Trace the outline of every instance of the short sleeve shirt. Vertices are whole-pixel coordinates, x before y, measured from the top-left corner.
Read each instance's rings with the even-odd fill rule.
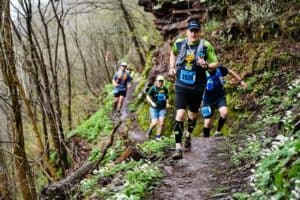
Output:
[[[116,86],[116,89],[123,91],[125,91],[127,88],[127,84],[131,82],[132,80],[131,76],[130,75],[127,71],[120,71],[120,70],[118,71],[114,74],[113,79],[116,80],[114,81],[120,85]]]
[[[147,94],[148,95],[149,95],[152,100],[157,106],[156,108],[161,109],[162,109],[166,108],[166,104],[168,97],[168,90],[165,86],[161,87],[157,87],[156,85],[153,85],[149,90]]]

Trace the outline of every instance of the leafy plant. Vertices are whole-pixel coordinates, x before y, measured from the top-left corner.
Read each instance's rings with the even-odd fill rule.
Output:
[[[232,157],[230,161],[236,165],[242,164],[241,163],[242,161],[247,160],[254,159],[258,159],[260,155],[261,149],[261,145],[259,141],[255,138],[252,138],[249,142],[245,148],[241,148],[241,147],[234,152]]]
[[[175,145],[174,139],[171,137],[162,137],[162,140],[160,141],[153,140],[149,140],[140,145],[142,146],[141,147],[144,152],[148,154],[154,154],[158,157],[163,157],[164,153],[164,150],[171,145]]]
[[[268,156],[261,161],[261,163],[255,172],[253,182],[257,191],[251,195],[251,198],[264,199],[271,197],[274,199],[288,199],[292,198],[291,190],[296,186],[291,184],[294,180],[300,180],[300,162],[299,158],[300,154],[300,140],[296,139],[295,141],[288,141],[277,150],[273,152]]]
[[[163,175],[158,168],[153,166],[146,163],[145,163],[139,167],[135,168],[133,171],[129,171],[126,175],[125,178],[128,184],[127,185],[120,193],[124,194],[131,199],[142,199],[145,195],[151,188],[150,186],[152,186],[156,184],[156,180],[157,182]]]
[[[99,134],[101,132],[102,136],[105,136],[109,134],[113,127],[112,121],[109,117],[108,112],[109,114],[112,110],[113,94],[113,89],[112,85],[106,85],[105,90],[107,95],[103,101],[102,106],[103,104],[103,107],[99,109],[96,113],[83,123],[79,126],[76,128],[75,133],[81,136],[86,138],[90,141],[95,139]]]

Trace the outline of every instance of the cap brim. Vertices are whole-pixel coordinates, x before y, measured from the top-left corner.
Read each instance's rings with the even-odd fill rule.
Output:
[[[187,29],[192,30],[198,30],[199,32],[200,28],[198,27],[190,27]]]

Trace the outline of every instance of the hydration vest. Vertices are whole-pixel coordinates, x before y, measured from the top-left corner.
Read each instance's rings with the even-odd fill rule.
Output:
[[[218,88],[222,88],[222,87],[225,83],[224,79],[223,78],[222,74],[219,68],[218,67],[213,75],[211,74],[207,71],[205,71],[207,79],[206,88],[207,91],[210,91]]]
[[[207,59],[206,48],[204,45],[204,41],[205,40],[201,39],[196,50],[197,51],[192,53],[194,53],[194,60],[190,63],[191,67],[190,69],[186,69],[186,64],[187,64],[186,60],[188,48],[188,42],[186,38],[181,45],[178,56],[177,55],[176,63],[178,78],[180,81],[181,82],[187,85],[191,85],[195,84],[196,80],[196,74],[197,76],[196,68],[197,62],[196,62],[198,57],[204,58],[205,60]]]
[[[127,77],[127,72],[126,71],[122,72],[124,71],[118,71],[117,74],[117,83],[120,84],[125,84]]]

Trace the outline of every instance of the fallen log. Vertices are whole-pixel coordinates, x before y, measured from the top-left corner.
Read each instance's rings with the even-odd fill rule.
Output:
[[[115,164],[118,164],[124,161],[128,161],[128,160],[132,159],[136,161],[142,159],[148,159],[148,157],[140,150],[136,147],[132,145],[128,146],[130,147],[127,147],[126,151],[115,161]]]
[[[40,199],[45,200],[54,200],[67,199],[67,194],[70,190],[73,185],[81,180],[88,174],[92,172],[92,170],[98,168],[105,156],[109,148],[112,146],[114,139],[115,134],[117,130],[121,124],[121,121],[119,121],[112,131],[109,141],[105,147],[101,152],[102,152],[101,156],[95,161],[88,161],[75,171],[69,176],[57,182],[52,183],[49,185],[43,188],[40,195]]]

